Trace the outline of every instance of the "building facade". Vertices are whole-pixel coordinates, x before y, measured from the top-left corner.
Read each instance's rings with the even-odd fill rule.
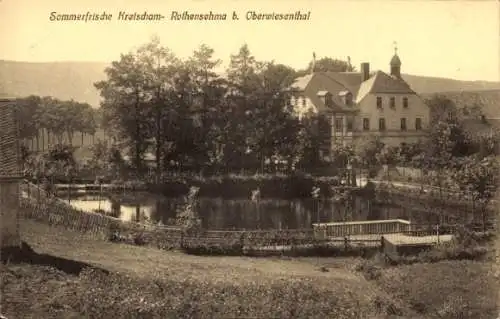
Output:
[[[352,144],[364,140],[368,137],[377,136],[386,145],[397,146],[403,143],[414,143],[426,138],[429,126],[430,110],[423,100],[401,77],[401,61],[396,52],[390,62],[390,74],[381,71],[371,72],[369,63],[361,63],[360,72],[315,72],[296,79],[289,90],[290,98],[289,103],[293,106],[298,118],[303,118],[309,114],[319,114],[328,124],[327,134],[330,151],[336,144]]]

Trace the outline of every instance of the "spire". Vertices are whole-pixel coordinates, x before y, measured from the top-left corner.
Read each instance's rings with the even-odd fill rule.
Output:
[[[400,78],[401,78],[401,61],[397,53],[398,50],[397,43],[396,41],[393,42],[394,48],[394,54],[390,62],[390,74],[395,77]]]

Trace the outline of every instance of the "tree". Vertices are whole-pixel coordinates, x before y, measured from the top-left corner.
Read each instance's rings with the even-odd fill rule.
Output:
[[[146,116],[151,118],[149,130],[151,135],[154,139],[157,176],[161,176],[164,146],[164,139],[173,136],[168,132],[172,114],[175,110],[175,105],[172,99],[175,82],[175,75],[180,66],[180,62],[168,48],[161,46],[159,37],[153,37],[150,42],[142,46],[138,49],[136,54],[138,63],[142,66],[141,70],[144,74],[146,85],[144,89],[146,94],[150,98],[149,105],[144,106],[152,112]]]
[[[454,171],[453,177],[463,192],[472,199],[475,208],[477,206],[480,212],[484,231],[486,231],[487,215],[487,207],[496,194],[499,180],[498,175],[500,174],[498,161],[495,157],[491,156],[483,158],[479,156],[471,156],[459,159],[455,170]]]
[[[32,95],[25,98],[19,99],[18,107],[16,113],[15,112],[16,119],[19,124],[19,136],[21,139],[37,137],[37,147],[39,143],[38,140],[38,130],[40,126],[40,121],[39,117],[42,100],[39,96]]]
[[[298,75],[302,75],[311,73],[314,65],[314,71],[317,72],[355,72],[357,69],[348,62],[342,60],[329,57],[323,57],[314,63],[310,62],[307,68],[303,71],[299,71]]]
[[[224,152],[225,162],[234,167],[245,167],[255,161],[255,152],[257,148],[258,139],[256,135],[255,124],[256,126],[255,118],[259,111],[259,106],[262,107],[263,101],[258,98],[257,90],[261,90],[260,80],[258,74],[263,67],[262,63],[259,63],[251,53],[248,45],[244,44],[239,50],[238,54],[230,55],[230,63],[227,71],[227,75],[229,83],[229,93],[227,97],[228,107],[231,120],[229,124],[229,129],[232,134],[232,139],[224,146]]]
[[[133,165],[140,172],[143,168],[143,156],[147,149],[151,135],[148,106],[149,106],[152,98],[150,91],[150,83],[144,71],[144,61],[140,61],[135,53],[130,53],[126,54],[122,54],[119,61],[114,61],[105,71],[108,79],[95,83],[95,87],[99,90],[103,101],[101,105],[103,109],[104,121],[114,128],[120,139],[124,140],[125,144],[129,151],[133,156]]]
[[[377,157],[381,152],[384,147],[384,145],[378,137],[371,137],[361,140],[355,147],[355,152],[358,157],[360,162],[364,167],[369,168],[380,164]]]
[[[196,158],[196,162],[206,165],[220,165],[222,160],[222,153],[223,147],[226,143],[225,139],[230,138],[225,130],[228,123],[225,106],[223,99],[227,91],[227,84],[214,69],[220,65],[221,60],[213,58],[214,50],[203,43],[194,51],[192,56],[187,62],[187,66],[190,72],[190,76],[193,94],[193,115],[195,122],[193,141],[198,154],[193,154]]]

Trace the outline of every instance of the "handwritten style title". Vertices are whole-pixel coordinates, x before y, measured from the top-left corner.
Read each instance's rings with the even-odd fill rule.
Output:
[[[100,13],[93,12],[77,13],[69,13],[51,12],[49,16],[49,20],[55,22],[64,22],[68,21],[81,22],[103,22],[116,20],[119,21],[197,21],[213,21],[240,20],[239,14],[234,11],[230,14],[219,12],[194,13],[187,11],[171,11],[169,15],[165,15],[161,13],[144,11],[145,12],[132,12],[120,11],[114,14],[104,11]],[[309,20],[311,15],[311,11],[305,12],[299,11],[284,13],[247,11],[243,14],[245,19],[251,21],[294,21]]]

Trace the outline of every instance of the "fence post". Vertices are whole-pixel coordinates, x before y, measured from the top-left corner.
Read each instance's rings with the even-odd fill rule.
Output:
[[[244,252],[244,248],[245,234],[243,231],[240,236],[240,244],[242,253]]]
[[[344,248],[346,252],[348,250],[349,240],[347,236],[345,236],[344,239]]]
[[[439,225],[438,223],[436,227],[437,242],[439,245],[440,241],[440,232]]]
[[[382,234],[381,239],[380,248],[380,252],[383,253],[384,251],[384,247],[385,243],[384,241],[384,237]]]

